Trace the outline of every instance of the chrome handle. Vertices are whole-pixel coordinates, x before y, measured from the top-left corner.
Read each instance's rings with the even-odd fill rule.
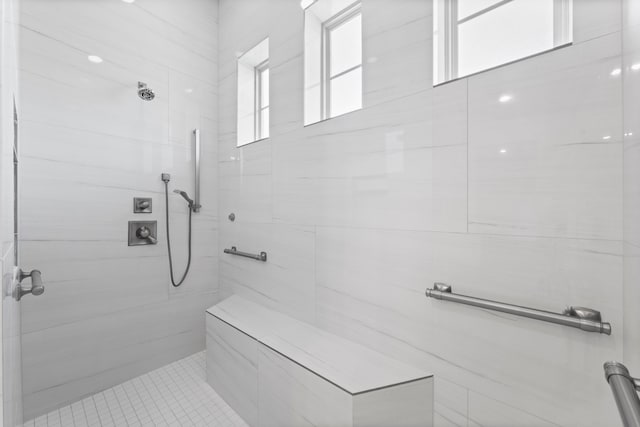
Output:
[[[152,244],[156,244],[157,243],[157,239],[152,235],[152,231],[148,227],[144,226],[138,228],[136,232],[136,236],[141,239],[145,239],[152,243]]]
[[[260,252],[260,254],[253,254],[245,252],[239,251],[237,249],[234,245],[231,249],[224,249],[223,253],[254,259],[259,261],[266,262],[267,260],[267,253],[265,252]]]
[[[609,361],[604,364],[605,378],[610,386],[624,426],[627,427],[636,427],[640,426],[640,400],[636,392],[638,389],[638,379],[633,378],[626,367],[619,362]]]
[[[13,295],[16,300],[20,301],[23,296],[27,294],[31,294],[35,296],[38,296],[43,294],[45,290],[42,279],[41,272],[38,270],[33,270],[27,273],[26,273],[19,268],[16,273],[15,279],[17,282]],[[27,277],[31,278],[31,287],[27,289],[23,288],[22,281]]]
[[[454,294],[451,287],[443,283],[435,283],[432,289],[427,289],[425,293],[427,297],[474,306],[485,309],[502,312],[514,315],[567,326],[577,328],[589,332],[594,332],[611,335],[611,327],[610,323],[602,322],[600,313],[592,309],[581,307],[569,307],[561,314],[489,300],[458,294]]]

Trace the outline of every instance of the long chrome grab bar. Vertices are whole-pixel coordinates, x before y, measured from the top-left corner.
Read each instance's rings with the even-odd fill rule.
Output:
[[[605,378],[611,387],[624,427],[640,427],[640,400],[637,393],[640,389],[640,380],[631,377],[627,368],[619,362],[609,361],[604,364]]]
[[[238,251],[236,247],[234,246],[230,249],[224,249],[224,253],[254,259],[260,261],[266,262],[267,260],[267,253],[265,252],[260,252],[260,254],[254,254]]]
[[[602,333],[607,335],[611,335],[611,324],[602,322],[600,312],[588,308],[578,307],[569,307],[561,314],[514,305],[457,294],[453,294],[451,286],[441,283],[435,283],[432,289],[427,289],[425,293],[427,297],[469,305],[510,314],[577,328],[585,331]]]

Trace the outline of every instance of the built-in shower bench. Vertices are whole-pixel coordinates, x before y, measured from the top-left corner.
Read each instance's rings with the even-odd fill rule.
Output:
[[[252,426],[433,426],[433,376],[375,351],[269,309],[238,296],[233,296],[206,310],[207,381],[244,420]]]

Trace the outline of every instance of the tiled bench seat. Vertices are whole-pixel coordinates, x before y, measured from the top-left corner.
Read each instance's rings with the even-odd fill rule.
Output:
[[[433,376],[429,374],[357,344],[249,301],[239,296],[232,296],[207,310],[206,322],[207,334],[207,382],[252,426],[433,426]]]

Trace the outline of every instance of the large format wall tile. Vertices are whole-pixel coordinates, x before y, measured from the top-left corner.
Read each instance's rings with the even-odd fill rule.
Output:
[[[570,424],[576,408],[580,408],[582,425],[599,425],[615,414],[606,387],[602,387],[601,365],[603,360],[620,357],[622,353],[622,314],[619,308],[622,295],[622,249],[619,242],[594,241],[370,230],[349,230],[334,228],[319,228],[317,232],[317,323],[331,331],[372,346],[380,351],[435,372],[435,378],[444,378],[474,390],[478,390],[512,406],[546,414],[546,418],[560,424]],[[427,299],[423,291],[437,280],[451,284],[458,293],[559,312],[567,305],[581,305],[601,310],[606,321],[612,322],[614,333],[610,337],[506,315],[498,315],[474,308]],[[596,391],[587,395],[564,396],[565,384],[578,380]],[[436,405],[455,411],[444,397],[439,398],[436,381]]]
[[[220,290],[223,298],[233,294],[237,294],[298,319],[313,322],[315,318],[315,294],[314,275],[315,253],[314,242],[315,236],[314,229],[310,227],[269,224],[254,224],[232,223],[226,221],[221,230],[220,241]],[[239,251],[257,254],[263,251],[267,252],[267,263],[247,258],[222,253],[224,249],[236,246]]]
[[[82,395],[94,393],[106,387],[111,387],[143,372],[154,369],[203,349],[205,341],[204,311],[218,299],[215,294],[210,293],[177,298],[158,304],[151,304],[101,316],[94,316],[83,321],[22,334],[24,368],[24,386],[26,419],[32,418],[34,414],[45,413],[55,408],[74,402]]]
[[[304,265],[315,271],[315,291],[302,293],[291,284],[297,270],[288,263],[281,280],[266,266],[237,261],[238,266],[222,264],[220,269],[225,295],[229,289],[291,314],[291,301],[315,308],[316,324],[414,364],[435,370],[436,423],[441,426],[512,422],[569,425],[607,425],[617,417],[600,369],[604,359],[623,357],[623,293],[623,175],[622,76],[610,73],[620,67],[621,0],[574,2],[574,45],[432,88],[432,2],[363,0],[363,110],[303,127],[303,13],[297,2],[258,0],[245,9],[240,1],[220,0],[219,124],[221,209],[218,216],[237,215],[236,223],[225,222],[223,233],[229,244],[242,240],[249,248],[300,258],[313,242],[315,259]],[[271,46],[271,139],[238,149],[235,145],[236,57],[268,35]],[[435,281],[447,281],[460,292],[558,312],[570,303],[598,308],[615,329],[611,337],[425,299],[423,291]],[[274,224],[314,231],[309,241],[271,228]],[[579,383],[595,390],[588,395],[558,392]],[[512,96],[511,103],[498,102],[505,93]]]
[[[621,80],[619,75],[611,75],[612,71],[620,67],[620,34],[616,33],[589,42],[559,50],[533,59],[469,78],[469,230],[473,232],[619,240],[622,236],[621,218],[622,194],[622,115]],[[505,94],[512,97],[507,103],[498,101]]]
[[[624,106],[624,229],[625,251],[624,300],[625,328],[625,348],[624,361],[635,377],[640,371],[640,316],[636,307],[640,297],[639,291],[640,275],[640,208],[640,4],[632,0],[623,0],[624,17],[623,26],[623,65],[622,69]]]
[[[203,310],[217,300],[218,248],[217,1],[197,0],[182,2],[140,0],[131,5],[124,2],[22,1],[21,46],[22,107],[21,136],[21,261],[27,269],[41,268],[47,289],[43,297],[23,300],[25,415],[30,418],[204,348]],[[175,275],[179,277],[187,262],[188,210],[183,200],[171,191],[176,187],[194,195],[194,168],[193,131],[200,128],[202,139],[201,212],[193,214],[193,255],[189,277],[179,289],[170,284],[167,254],[164,187],[159,174],[171,173],[169,205]],[[127,247],[127,222],[131,220],[158,220],[158,244],[154,246]],[[153,214],[132,214],[132,197],[152,197]],[[138,81],[146,82],[157,96],[152,102],[145,102],[136,95]],[[97,65],[86,60],[89,54],[99,55],[105,61]]]
[[[279,222],[306,224],[450,231],[466,231],[466,164],[467,158],[466,141],[432,137],[437,131],[441,135],[446,125],[435,125],[424,119],[444,101],[428,91],[359,111],[280,136],[274,136],[273,179],[274,219]]]

